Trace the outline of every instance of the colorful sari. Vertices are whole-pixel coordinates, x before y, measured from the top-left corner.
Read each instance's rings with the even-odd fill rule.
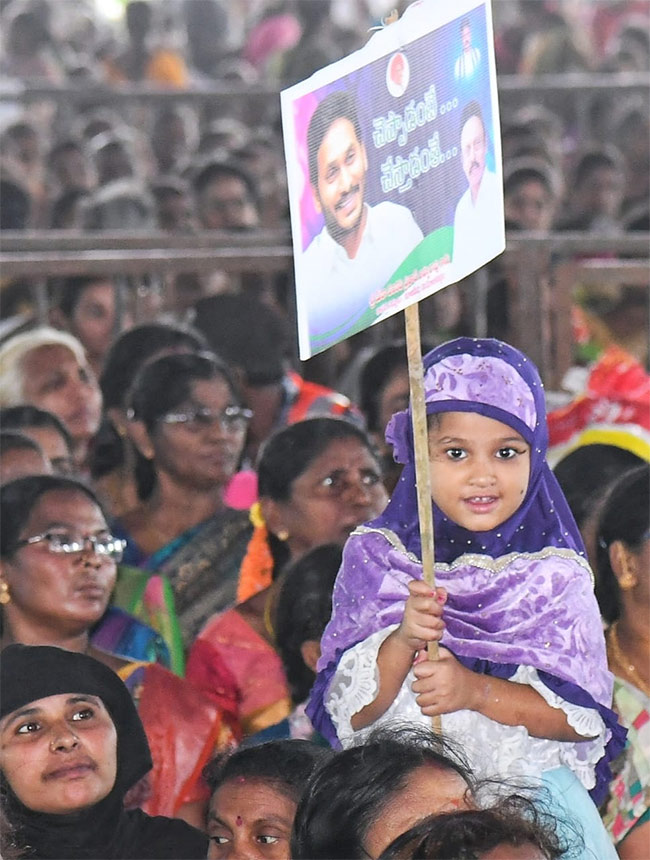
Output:
[[[172,670],[178,674],[184,672],[184,653],[191,645],[202,627],[212,615],[223,610],[235,602],[239,570],[252,531],[247,512],[227,509],[185,532],[148,557],[118,521],[112,524],[113,534],[128,541],[123,563],[118,571],[118,581],[115,592],[115,605],[132,613],[157,630],[165,640],[170,652]]]
[[[224,668],[234,681],[238,720],[244,736],[250,735],[281,721],[291,713],[292,705],[288,684],[281,659],[272,646],[256,632],[237,610],[231,609],[214,617],[202,630],[190,651],[187,666],[187,678],[213,700],[220,703],[224,694],[223,686]]]
[[[603,816],[603,821],[615,844],[620,843],[636,826],[650,819],[650,698],[636,687],[619,677],[615,677],[614,688],[614,707],[628,731],[627,746],[617,763],[620,768],[610,784],[610,790]]]
[[[96,648],[127,659],[146,662],[156,662],[168,668],[171,667],[170,653],[166,642],[167,638],[135,617],[136,613],[124,611],[116,606],[110,606],[90,634],[90,642]]]

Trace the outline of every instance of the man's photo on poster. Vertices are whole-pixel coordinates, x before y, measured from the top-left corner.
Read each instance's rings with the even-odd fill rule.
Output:
[[[368,156],[354,97],[346,90],[334,90],[319,102],[311,117],[307,131],[308,178],[315,209],[323,216],[324,226],[312,239],[302,256],[301,268],[308,287],[309,318],[316,321],[321,332],[338,332],[353,325],[368,309],[368,294],[387,281],[400,264],[424,237],[408,207],[386,200],[371,206],[367,199]]]
[[[295,267],[297,315],[301,358],[307,358],[471,273],[503,250],[504,242],[497,91],[489,11],[486,4],[460,0],[458,12],[423,0],[408,7],[401,19],[373,37],[367,46],[281,94]],[[405,23],[401,36],[391,29]]]

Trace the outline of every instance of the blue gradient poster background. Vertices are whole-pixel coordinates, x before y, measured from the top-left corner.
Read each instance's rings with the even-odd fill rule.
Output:
[[[458,202],[469,186],[460,154],[461,114],[468,103],[479,103],[487,138],[485,169],[501,181],[500,146],[490,6],[485,2],[442,4],[437,0],[422,0],[407,9],[401,20],[372,37],[367,46],[281,94],[294,249],[300,352],[303,359],[363,329],[471,273],[477,261],[452,260],[454,215]],[[358,259],[348,261],[343,251],[327,235],[327,225],[318,205],[317,190],[310,181],[307,130],[316,107],[333,92],[349,92],[356,106],[367,163],[363,204],[383,217],[373,236],[377,242],[394,244],[399,254],[400,222],[396,221],[393,235],[388,220],[406,206],[422,234],[422,240],[399,259],[386,254],[388,272],[377,265],[363,265],[363,244]],[[480,253],[481,265],[502,251],[506,240],[491,233]],[[462,53],[461,25],[471,28],[472,62],[459,69],[458,59]],[[491,218],[503,222],[502,192]],[[481,235],[474,237],[480,247]]]

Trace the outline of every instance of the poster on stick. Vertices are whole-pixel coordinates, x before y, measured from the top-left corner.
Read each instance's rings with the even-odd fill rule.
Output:
[[[420,0],[409,5],[400,19],[377,31],[363,48],[280,93],[293,243],[300,356],[303,360],[469,275],[505,249],[500,135],[490,0],[458,0],[454,3]]]

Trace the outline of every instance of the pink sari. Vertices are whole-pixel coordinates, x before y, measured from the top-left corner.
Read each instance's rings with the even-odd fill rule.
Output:
[[[224,689],[225,678],[231,677],[237,702],[238,716],[243,735],[252,734],[280,721],[289,715],[292,707],[288,685],[280,657],[276,652],[250,625],[236,610],[230,609],[213,617],[201,631],[190,651],[185,677],[214,700],[222,704],[225,695],[234,693]]]

